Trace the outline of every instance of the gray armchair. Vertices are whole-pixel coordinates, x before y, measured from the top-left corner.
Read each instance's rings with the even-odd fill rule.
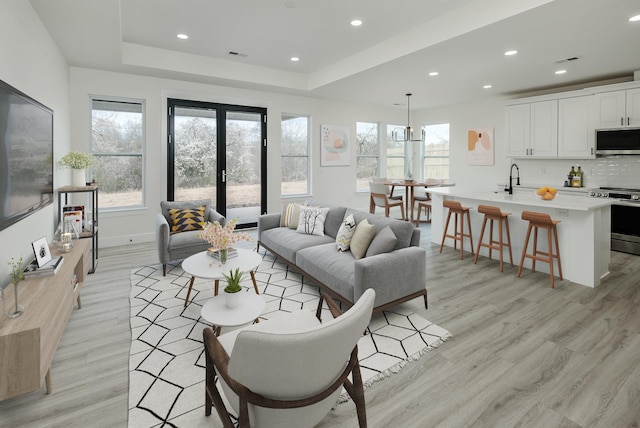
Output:
[[[197,209],[204,206],[204,220],[212,222],[217,221],[223,226],[226,224],[226,218],[211,208],[211,199],[201,199],[203,200],[179,201],[165,201],[161,202],[161,213],[156,214],[156,238],[159,260],[163,267],[163,276],[166,276],[166,266],[168,262],[185,258],[202,251],[206,251],[209,246],[207,242],[199,238],[199,230],[177,231],[172,233],[172,221],[170,213],[170,209]]]

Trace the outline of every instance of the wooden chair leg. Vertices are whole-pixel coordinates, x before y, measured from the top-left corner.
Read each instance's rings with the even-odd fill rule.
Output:
[[[532,226],[533,225],[529,224],[523,248],[519,266],[517,273],[517,277],[520,278],[523,265],[523,264],[527,250],[529,240],[531,232]]]
[[[463,250],[464,244],[464,214],[459,215],[460,221],[460,236],[459,234],[460,240],[460,259],[463,260],[464,258]]]
[[[468,210],[466,213],[468,229],[468,234],[470,242],[471,250],[472,255],[474,252],[473,240],[471,227],[470,218],[470,214]]]
[[[165,262],[163,265],[163,276],[166,276],[166,271],[167,265]]]
[[[560,280],[563,280],[563,277],[561,265],[561,261],[559,249],[558,237],[556,225],[554,223],[553,228],[554,235],[555,241],[556,251],[558,263],[559,276]]]
[[[451,211],[449,211],[447,217],[445,226],[443,234],[440,248],[439,252],[442,253],[444,243],[448,229],[449,224],[451,216]]]
[[[547,227],[547,240],[548,250],[549,264],[550,276],[551,288],[554,288],[554,273],[553,266],[554,262],[553,258],[552,235],[552,231],[550,227]]]
[[[509,216],[505,217],[505,224],[507,237],[508,247],[509,249],[510,263],[512,267],[513,265],[512,249],[511,246],[510,233],[509,226],[508,217]]]
[[[474,259],[474,264],[477,264],[478,256],[479,256],[480,248],[482,245],[483,239],[483,235],[485,230],[487,219],[485,215],[481,228],[481,232],[479,236],[479,239],[477,248],[476,253]]]

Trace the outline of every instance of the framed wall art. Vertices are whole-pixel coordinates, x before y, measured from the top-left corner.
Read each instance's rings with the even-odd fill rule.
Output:
[[[489,166],[494,165],[494,153],[493,128],[479,128],[468,131],[468,164],[472,165]]]
[[[346,166],[350,165],[350,143],[349,138],[351,129],[347,126],[321,125],[321,166]]]

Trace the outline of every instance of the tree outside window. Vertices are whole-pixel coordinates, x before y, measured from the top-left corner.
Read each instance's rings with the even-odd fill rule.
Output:
[[[424,178],[446,179],[450,179],[449,162],[449,123],[430,125],[424,127],[425,132],[424,153],[423,163],[424,173]]]
[[[373,178],[378,176],[379,166],[379,127],[377,123],[373,123],[357,122],[356,129],[357,153],[356,166],[357,172],[356,191],[369,191],[369,183]]]
[[[144,102],[140,100],[119,100],[93,97],[91,101],[92,105],[91,128],[91,150],[98,162],[92,167],[92,177],[100,187],[100,209],[142,207],[144,203],[143,198],[143,156],[145,143],[144,130]]]
[[[405,164],[406,160],[405,149],[405,143],[401,141],[394,141],[392,137],[393,130],[399,128],[405,128],[401,125],[391,125],[387,124],[387,170],[386,177],[390,179],[400,179],[404,178]]]
[[[281,121],[281,164],[282,168],[281,187],[281,196],[307,195],[310,193],[309,172],[310,167],[309,156],[309,120],[308,116],[289,114],[283,114]]]

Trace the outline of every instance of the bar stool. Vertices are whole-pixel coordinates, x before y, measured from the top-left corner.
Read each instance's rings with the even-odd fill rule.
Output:
[[[469,213],[470,208],[461,206],[460,202],[448,200],[443,200],[443,206],[449,209],[444,230],[440,250],[441,254],[446,237],[454,239],[454,249],[457,249],[457,241],[460,241],[460,259],[464,259],[463,252],[463,242],[464,237],[468,237],[471,245],[471,253],[474,254],[473,241],[472,242],[471,227]],[[452,213],[454,214],[454,234],[452,235],[447,234],[450,220]],[[466,214],[469,233],[467,234],[464,233],[464,218]],[[458,220],[459,218],[460,232],[458,232]]]
[[[518,279],[520,277],[523,265],[524,258],[532,258],[532,272],[535,272],[535,265],[536,261],[541,261],[549,264],[550,268],[550,276],[551,288],[554,288],[553,258],[557,258],[560,281],[563,279],[562,275],[561,260],[559,250],[557,228],[556,226],[561,220],[554,220],[547,214],[534,212],[522,211],[522,219],[529,221],[527,233],[525,240],[521,259],[517,274]],[[543,228],[547,230],[547,236],[548,252],[538,251],[537,247],[538,229]],[[534,229],[533,253],[527,253],[528,244],[532,228]],[[553,252],[552,239],[552,233],[555,243],[555,253]]]
[[[512,213],[502,213],[498,207],[482,205],[478,205],[478,212],[484,214],[484,216],[478,245],[474,260],[475,265],[477,262],[481,246],[489,248],[489,259],[492,260],[492,250],[498,250],[500,257],[500,271],[503,272],[503,247],[508,247],[511,265],[513,266],[513,262],[508,217]],[[483,242],[483,236],[487,221],[490,220],[489,244]],[[498,221],[499,233],[499,238],[496,242],[493,238],[494,221]],[[503,242],[503,223],[506,230],[507,242]]]

